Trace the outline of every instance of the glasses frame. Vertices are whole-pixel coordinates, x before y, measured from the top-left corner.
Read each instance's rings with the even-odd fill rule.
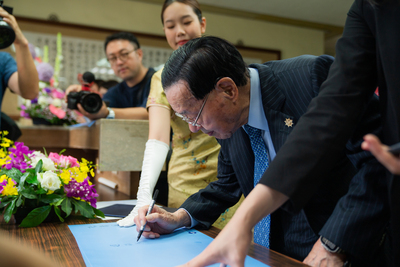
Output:
[[[112,65],[116,64],[116,63],[118,59],[123,62],[127,61],[128,58],[130,53],[134,52],[134,51],[138,50],[138,48],[134,48],[133,50],[128,52],[124,52],[123,55],[120,53],[114,57],[110,59],[110,58],[107,57],[107,61]],[[125,57],[127,58],[122,58]]]
[[[199,119],[201,115],[208,98],[208,97],[210,94],[209,92],[205,98],[197,116],[196,117],[194,121],[193,121],[186,116],[178,113],[176,113],[174,114],[182,119],[182,120],[195,127],[201,127],[201,125],[199,124],[197,124],[197,122]]]

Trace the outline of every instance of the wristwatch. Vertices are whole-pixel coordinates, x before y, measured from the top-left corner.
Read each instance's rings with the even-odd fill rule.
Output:
[[[332,253],[339,253],[344,254],[345,252],[345,251],[327,239],[325,237],[321,236],[321,242],[324,248],[328,251]]]
[[[107,107],[107,108],[109,112],[108,116],[105,118],[110,119],[115,119],[115,113],[111,108]]]
[[[321,242],[324,248],[328,251],[332,253],[345,254],[345,251],[336,245],[332,242],[325,238],[326,237],[321,236]],[[347,260],[346,260],[343,265],[343,267],[351,267],[351,263]],[[347,256],[343,255],[343,256],[347,258]]]

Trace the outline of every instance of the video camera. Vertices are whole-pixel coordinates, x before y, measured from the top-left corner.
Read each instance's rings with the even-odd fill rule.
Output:
[[[95,78],[91,72],[85,72],[82,77],[83,81],[82,86],[82,90],[78,92],[72,92],[68,94],[67,99],[67,107],[70,109],[78,109],[77,104],[80,103],[85,111],[89,113],[97,113],[101,109],[103,102],[99,94],[90,92],[90,85],[94,82]]]
[[[4,22],[2,17],[0,17],[0,49],[3,49],[9,46],[14,42],[15,38],[15,33],[11,26],[10,26],[5,22]],[[6,11],[10,14],[12,15],[13,9],[12,7],[4,6],[3,5],[3,1],[0,1],[0,6]]]

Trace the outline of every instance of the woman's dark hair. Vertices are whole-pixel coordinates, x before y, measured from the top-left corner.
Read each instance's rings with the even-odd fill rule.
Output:
[[[204,98],[208,93],[214,90],[216,84],[220,78],[227,77],[231,78],[238,87],[246,85],[248,81],[249,75],[248,69],[239,52],[232,44],[220,38],[211,36],[206,36],[191,40],[181,47],[173,52],[164,67],[162,74],[162,85],[164,90],[181,80],[188,84],[188,89],[195,98],[199,100]]]
[[[163,26],[164,24],[164,12],[168,6],[170,6],[172,3],[177,2],[188,5],[192,8],[194,12],[197,16],[200,22],[201,22],[202,18],[202,11],[201,11],[199,3],[198,4],[197,0],[166,0],[163,5],[161,15],[161,19]]]

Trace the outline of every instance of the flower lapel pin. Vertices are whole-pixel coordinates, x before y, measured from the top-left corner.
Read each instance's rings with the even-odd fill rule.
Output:
[[[289,127],[293,127],[293,120],[289,118],[286,118],[284,122],[285,122],[285,126]]]

